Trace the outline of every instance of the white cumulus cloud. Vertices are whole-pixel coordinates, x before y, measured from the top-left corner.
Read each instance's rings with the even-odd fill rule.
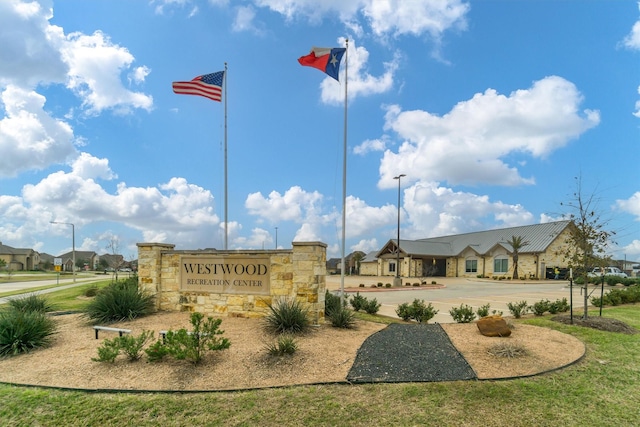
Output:
[[[475,95],[469,100],[460,102],[447,114],[440,116],[422,110],[404,111],[398,106],[389,106],[387,110],[385,129],[394,131],[402,142],[397,152],[386,151],[381,162],[379,188],[390,188],[394,186],[393,177],[401,173],[407,174],[407,180],[446,181],[451,184],[486,184],[511,186],[534,183],[534,177],[522,177],[515,165],[506,163],[505,157],[510,154],[527,155],[543,159],[600,122],[598,111],[578,109],[584,99],[574,84],[560,77],[552,76],[535,82],[531,88],[519,90],[504,96],[491,89]]]

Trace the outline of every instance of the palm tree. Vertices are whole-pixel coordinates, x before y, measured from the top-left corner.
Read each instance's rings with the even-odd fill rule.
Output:
[[[529,242],[523,240],[523,236],[512,236],[512,238],[505,243],[511,245],[513,252],[513,259],[514,267],[512,279],[516,279],[519,278],[518,271],[518,265],[519,251],[525,246],[529,245]]]

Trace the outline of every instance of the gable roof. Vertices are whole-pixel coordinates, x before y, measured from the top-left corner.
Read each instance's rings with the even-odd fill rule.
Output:
[[[2,242],[0,242],[0,254],[9,255],[29,255],[33,253],[38,253],[32,249],[28,248],[17,248],[2,244]]]
[[[498,245],[503,247],[511,253],[512,247],[506,242],[514,236],[520,237],[529,244],[519,250],[519,253],[535,253],[544,252],[549,245],[568,227],[571,222],[567,220],[540,224],[498,229],[454,235],[414,240],[400,240],[400,251],[408,254],[422,256],[443,256],[447,257],[460,255],[466,248],[471,248],[480,255],[486,254]],[[395,253],[396,239],[392,239],[377,253],[378,257],[391,251]]]

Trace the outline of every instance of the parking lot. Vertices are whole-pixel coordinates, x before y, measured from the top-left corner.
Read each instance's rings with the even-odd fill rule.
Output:
[[[410,303],[416,298],[432,304],[440,312],[429,322],[448,323],[454,322],[448,311],[453,307],[459,307],[462,303],[471,306],[474,310],[483,305],[490,304],[490,310],[502,311],[504,316],[511,316],[507,304],[523,301],[527,301],[529,305],[541,300],[547,299],[551,301],[564,298],[570,301],[570,283],[565,280],[494,281],[486,279],[456,278],[439,277],[426,279],[427,284],[434,281],[444,286],[436,289],[421,289],[412,287],[384,288],[371,288],[371,285],[380,282],[384,284],[393,282],[393,277],[346,276],[344,286],[347,296],[359,292],[368,299],[376,298],[381,305],[379,314],[396,317],[395,311],[398,305],[406,302]],[[585,304],[582,287],[573,285],[573,308],[582,310]],[[341,278],[338,274],[326,277],[327,289],[335,293],[341,289]],[[600,286],[589,285],[588,297],[600,295]],[[406,283],[415,279],[402,279]],[[609,287],[605,286],[605,293]]]

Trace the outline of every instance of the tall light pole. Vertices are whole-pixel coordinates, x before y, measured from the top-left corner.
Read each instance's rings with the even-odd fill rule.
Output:
[[[407,176],[404,174],[400,174],[392,179],[398,179],[398,204],[397,227],[397,248],[396,253],[397,251],[396,268],[396,276],[394,280],[394,286],[402,286],[400,275],[400,220],[401,198],[401,178]]]
[[[72,259],[73,267],[72,265],[73,283],[77,282],[76,281],[76,274],[75,270],[76,266],[75,249],[75,228],[74,224],[70,223],[62,222],[49,221],[53,224],[57,224],[70,225],[72,228]]]
[[[275,249],[279,248],[278,247],[278,227],[275,227]]]

